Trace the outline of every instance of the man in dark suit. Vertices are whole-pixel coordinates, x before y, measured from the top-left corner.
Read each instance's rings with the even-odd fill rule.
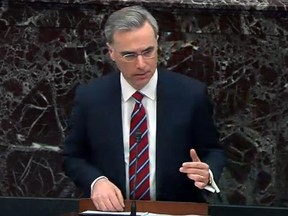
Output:
[[[224,153],[218,142],[218,134],[213,122],[213,108],[206,93],[206,86],[200,82],[182,75],[157,67],[158,31],[157,23],[153,16],[143,8],[138,6],[124,8],[115,12],[109,17],[105,26],[105,34],[110,55],[120,72],[113,72],[78,88],[75,99],[75,105],[72,111],[70,129],[64,145],[64,167],[67,174],[84,192],[86,196],[91,197],[97,209],[108,211],[123,211],[125,198],[134,198],[138,187],[137,178],[147,181],[142,189],[143,194],[142,198],[156,200],[204,202],[203,191],[220,192],[215,182],[219,179],[225,160]],[[143,112],[138,128],[135,133],[131,131],[133,117],[137,103],[139,111]],[[134,167],[131,176],[131,143],[135,144],[137,151]],[[137,173],[142,163],[148,165],[148,176]],[[147,152],[148,162],[142,158],[142,144]],[[134,99],[135,92],[141,95],[141,99]]]

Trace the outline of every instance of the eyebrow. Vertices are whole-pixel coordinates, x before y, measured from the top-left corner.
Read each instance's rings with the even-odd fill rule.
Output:
[[[133,54],[137,54],[137,52],[127,51],[123,51],[119,53],[122,55]],[[140,52],[141,53],[146,52],[144,51],[148,51],[156,48],[155,47],[155,46],[150,46]]]

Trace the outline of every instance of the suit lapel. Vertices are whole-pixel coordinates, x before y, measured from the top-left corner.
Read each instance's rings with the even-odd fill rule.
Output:
[[[169,141],[165,135],[165,134],[170,133],[169,129],[171,123],[167,117],[168,116],[169,109],[173,104],[170,103],[169,96],[169,90],[166,83],[168,78],[165,73],[165,71],[161,71],[161,69],[158,69],[158,73],[157,94],[157,119],[156,128],[157,126],[156,135],[156,171],[157,169],[156,176],[156,197],[161,198],[162,194],[165,190],[162,186],[162,182],[168,180],[163,177],[163,171],[169,167],[169,161],[167,160],[167,156],[171,156],[167,149],[167,145],[169,145]]]
[[[164,76],[163,78],[163,72],[160,70],[158,70],[158,74],[157,93],[157,122],[156,129],[157,127],[156,142],[158,148],[158,145],[162,145],[162,138],[161,133],[162,135],[165,131],[165,126],[167,119],[165,119],[165,116],[167,104],[164,104],[168,102],[167,101],[165,98],[166,96],[166,90],[164,86],[165,78]]]

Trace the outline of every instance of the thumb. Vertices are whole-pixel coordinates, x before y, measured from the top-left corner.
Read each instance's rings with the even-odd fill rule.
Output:
[[[195,150],[193,149],[191,149],[190,152],[190,156],[193,162],[201,162],[201,161],[198,156]]]

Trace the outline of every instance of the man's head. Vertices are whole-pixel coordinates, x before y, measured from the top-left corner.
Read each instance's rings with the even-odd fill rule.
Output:
[[[126,7],[111,14],[106,23],[104,31],[111,59],[114,61],[126,80],[128,81],[130,85],[137,89],[143,88],[149,81],[155,72],[157,65],[157,53],[158,45],[157,41],[158,37],[158,27],[157,22],[153,16],[145,9],[139,6],[134,6],[130,7]]]

